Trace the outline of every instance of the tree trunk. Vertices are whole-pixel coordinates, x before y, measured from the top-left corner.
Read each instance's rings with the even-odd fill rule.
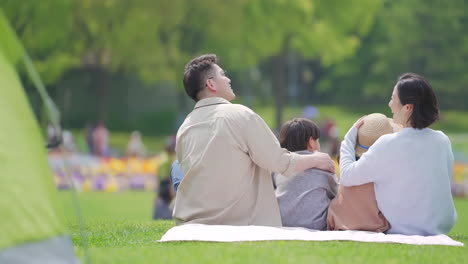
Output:
[[[108,100],[108,96],[109,82],[110,78],[108,72],[104,69],[100,68],[96,68],[94,77],[95,77],[95,86],[97,90],[97,116],[99,121],[105,122],[107,118]]]
[[[179,130],[178,129],[185,119],[185,115],[186,116],[188,112],[187,97],[188,97],[184,89],[184,88],[180,89],[176,89],[177,93],[177,115],[175,124],[175,131]]]
[[[286,91],[287,87],[286,79],[287,73],[287,56],[289,51],[290,39],[289,37],[286,37],[284,41],[283,47],[281,53],[275,57],[274,62],[273,77],[274,75],[273,89],[275,93],[274,97],[275,99],[275,129],[277,133],[279,131],[283,122],[283,115],[284,107],[287,102],[287,95]]]
[[[318,84],[321,80],[324,74],[325,69],[323,68],[319,59],[314,59],[314,60],[307,62],[308,68],[311,74],[311,78],[308,83],[303,86],[305,86],[305,90],[303,94],[304,103],[308,104],[312,104],[312,103],[316,104],[320,102],[321,101],[319,95],[317,91],[317,86]]]

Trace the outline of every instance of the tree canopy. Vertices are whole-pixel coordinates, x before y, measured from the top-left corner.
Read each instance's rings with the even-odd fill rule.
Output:
[[[112,0],[51,0],[19,2],[15,0],[0,0],[1,7],[32,58],[44,81],[50,89],[71,89],[58,84],[71,77],[76,69],[84,73],[74,81],[93,88],[98,98],[95,108],[101,119],[106,119],[109,93],[116,86],[110,81],[119,76],[129,76],[138,80],[139,85],[158,87],[163,84],[180,93],[183,67],[190,58],[205,53],[217,53],[225,66],[243,86],[250,85],[248,72],[259,72],[261,80],[270,80],[273,88],[272,99],[277,107],[277,123],[281,123],[282,108],[288,101],[288,90],[291,86],[291,79],[296,79],[304,93],[313,94],[314,102],[331,103],[346,103],[351,99],[364,104],[381,104],[386,101],[391,87],[399,74],[409,71],[426,75],[443,99],[442,104],[456,108],[467,108],[461,95],[468,95],[466,62],[468,54],[466,0],[455,0],[445,3],[433,0],[397,0],[393,1],[377,0],[342,1],[334,0],[244,0],[231,1],[209,0],[194,1],[190,0],[157,1],[143,0],[124,1]],[[308,95],[300,100],[304,103],[311,99]],[[139,89],[133,85],[127,89]],[[304,80],[312,78],[312,83]]]

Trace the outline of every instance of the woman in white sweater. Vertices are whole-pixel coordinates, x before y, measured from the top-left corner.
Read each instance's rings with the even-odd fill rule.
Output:
[[[379,138],[357,162],[355,156],[356,137],[359,127],[364,123],[361,119],[356,122],[346,135],[341,147],[340,168],[341,176],[340,183],[345,186],[353,186],[373,182],[378,206],[389,222],[391,226],[387,233],[411,235],[432,235],[448,233],[455,223],[457,215],[453,203],[450,185],[454,160],[450,142],[447,136],[442,132],[433,130],[428,127],[439,118],[439,112],[437,99],[431,86],[423,77],[412,73],[408,73],[401,76],[394,88],[389,105],[393,114],[394,121],[401,124],[404,128],[399,132],[385,135]]]

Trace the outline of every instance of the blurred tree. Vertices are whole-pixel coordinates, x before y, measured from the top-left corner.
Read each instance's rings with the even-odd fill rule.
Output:
[[[355,56],[341,64],[329,69],[329,75],[320,85],[322,91],[340,95],[338,102],[346,102],[353,98],[357,102],[369,104],[381,104],[388,101],[397,77],[404,72],[415,72],[426,76],[434,87],[442,104],[447,107],[468,109],[468,105],[465,99],[468,95],[468,76],[466,68],[468,57],[468,15],[466,11],[468,0],[456,0],[445,2],[431,0],[427,1],[419,0],[396,0],[387,1],[376,17],[376,23]]]
[[[172,80],[176,65],[170,62],[178,60],[179,52],[178,47],[179,35],[172,34],[174,28],[179,25],[182,20],[183,9],[182,0],[164,1],[137,0],[131,1],[102,0],[62,0],[30,1],[20,4],[13,0],[0,0],[2,5],[13,26],[26,47],[30,50],[39,71],[46,83],[52,84],[62,77],[64,73],[74,68],[84,68],[89,70],[90,83],[94,88],[98,97],[96,108],[99,119],[106,120],[107,100],[109,89],[109,75],[115,73],[125,73],[132,72],[138,74],[144,81],[153,82],[157,80]]]
[[[251,55],[246,58],[269,58],[271,62],[271,75],[274,79],[273,84],[276,107],[276,126],[278,130],[281,125],[283,108],[287,100],[286,90],[288,85],[286,75],[288,71],[287,60],[291,54],[296,54],[306,59],[317,59],[324,68],[336,64],[352,56],[360,45],[360,39],[367,34],[373,23],[375,14],[381,6],[381,1],[363,0],[350,2],[322,0],[255,0],[246,5],[246,17],[241,23],[247,35],[245,39],[245,53]]]
[[[178,91],[180,110],[187,110],[188,100],[183,91],[181,80],[184,64],[193,57],[205,53],[217,53],[229,71],[234,71],[234,79],[243,79],[244,86],[250,86],[247,75],[254,75],[257,85],[271,79],[276,106],[276,125],[282,123],[282,110],[288,98],[287,90],[292,75],[300,76],[302,69],[289,65],[307,64],[307,90],[316,89],[315,83],[319,82],[318,88],[322,99],[347,104],[352,100],[367,104],[380,104],[387,100],[396,76],[405,71],[414,71],[427,76],[438,92],[443,104],[451,107],[466,108],[464,97],[468,96],[466,66],[468,51],[467,39],[468,17],[465,11],[467,0],[454,0],[449,2],[413,0],[363,0],[350,2],[317,0],[242,0],[234,1],[202,0],[198,1],[186,0],[161,1],[141,0],[126,1],[110,0],[52,0],[32,1],[0,0],[1,6],[33,59],[53,97],[57,89],[71,89],[69,85],[61,85],[60,79],[67,78],[79,83],[75,87],[93,87],[98,99],[89,98],[87,103],[93,102],[100,119],[105,119],[108,109],[108,97],[112,92],[110,78],[127,85],[121,80],[126,78],[139,80],[127,82],[129,86],[140,88],[142,81],[148,84],[161,83]],[[73,107],[82,107],[83,103],[76,102]]]
[[[55,83],[68,69],[79,65],[79,60],[72,51],[76,50],[77,46],[70,42],[72,21],[69,15],[72,9],[71,0],[28,1],[20,3],[14,0],[0,0],[0,5],[15,31],[28,52],[34,60],[34,64],[42,79],[47,84]],[[23,81],[25,89],[30,95],[31,104],[35,108],[35,112],[39,118],[40,123],[44,126],[47,119],[47,111],[34,87],[31,78],[27,78],[27,71],[24,64],[20,64],[18,69]],[[56,93],[56,91],[48,86],[50,92],[53,97]]]
[[[180,106],[179,111],[184,112],[188,111],[186,103],[187,97],[183,89],[181,80],[185,64],[191,59],[196,56],[207,53],[215,53],[222,59],[221,63],[226,65],[227,71],[243,69],[247,64],[248,66],[259,62],[255,59],[249,61],[241,53],[244,49],[243,42],[245,39],[246,34],[240,24],[244,19],[244,10],[249,0],[224,1],[214,0],[208,0],[196,1],[186,0],[183,5],[184,19],[174,34],[178,34],[180,40],[178,48],[181,56],[172,63],[176,66],[174,73],[173,82],[178,89]]]
[[[72,20],[70,14],[72,10],[72,0],[25,1],[20,4],[14,0],[0,0],[0,4],[13,27],[29,53],[33,55],[35,64],[44,81],[49,84],[57,81],[66,70],[79,64],[79,60],[74,54],[78,47],[70,39],[72,36]]]
[[[80,54],[83,65],[91,71],[92,81],[98,92],[98,111],[100,119],[105,120],[106,116],[109,80],[110,74],[118,72],[122,73],[135,72],[145,81],[150,82],[166,80],[172,81],[173,73],[176,69],[173,61],[177,61],[179,56],[178,43],[179,39],[177,34],[173,34],[174,29],[183,21],[183,0],[163,1],[139,0],[127,1],[104,0],[100,1],[90,0],[76,0],[74,12],[74,30],[78,40],[83,48]]]

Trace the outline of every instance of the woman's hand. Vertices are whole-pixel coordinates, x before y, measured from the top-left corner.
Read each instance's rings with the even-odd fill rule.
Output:
[[[364,115],[366,116],[363,116],[357,120],[353,126],[357,128],[358,130],[364,123],[364,118],[368,115]]]

